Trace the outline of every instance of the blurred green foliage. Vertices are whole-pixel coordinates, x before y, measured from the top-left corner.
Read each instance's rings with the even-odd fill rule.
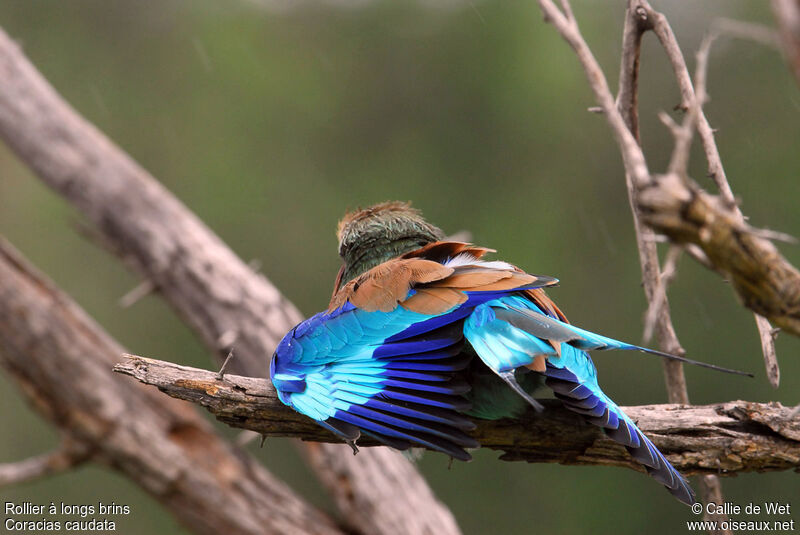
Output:
[[[626,341],[639,342],[645,304],[619,153],[602,116],[586,113],[593,101],[573,52],[543,20],[535,2],[468,1],[457,3],[375,1],[343,8],[309,1],[290,9],[272,9],[256,3],[172,0],[155,4],[102,0],[10,0],[0,4],[0,23],[57,89],[75,107],[155,175],[246,260],[260,259],[263,272],[307,315],[324,308],[338,266],[333,229],[345,209],[389,199],[411,200],[431,221],[451,232],[467,228],[477,243],[498,249],[500,256],[532,272],[559,276],[563,285],[550,293],[575,323]],[[444,455],[426,454],[419,465],[442,500],[452,507],[465,533],[676,533],[692,515],[648,477],[623,469],[499,463],[494,452],[481,450],[473,463],[449,465]],[[138,282],[119,262],[74,232],[82,217],[41,184],[5,147],[0,146],[0,230],[132,352],[202,367],[213,367],[208,352],[158,297],[148,297],[130,309],[120,310],[116,300]],[[752,43],[722,39],[711,52],[709,114],[731,184],[752,224],[800,235],[800,93],[777,52]],[[772,391],[765,379],[754,321],[718,276],[684,258],[670,296],[677,333],[691,357],[756,372],[754,380],[687,368],[691,400],[697,404],[739,399],[797,404],[800,384],[799,341],[783,335],[778,341],[783,385]],[[133,512],[118,525],[123,533],[176,533],[182,530],[158,504],[111,470],[96,466],[0,491],[2,499],[88,503],[103,500],[129,504]],[[664,169],[673,143],[655,114],[678,103],[677,89],[663,53],[648,35],[642,59],[641,114],[643,143],[652,170]],[[657,403],[666,399],[659,361],[637,354],[611,353],[595,357],[605,390],[621,404]],[[23,403],[8,380],[0,376],[0,461],[19,460],[56,444],[53,429]],[[661,2],[689,59],[712,19],[718,15],[771,24],[767,3],[716,0],[704,3]],[[615,87],[624,3],[579,2],[574,7],[588,41]],[[798,475],[791,473],[749,474],[723,480],[727,499],[739,504],[798,498]],[[263,449],[250,447],[275,472],[323,508],[331,506],[287,440],[270,439]],[[700,151],[696,150],[691,172],[710,189]],[[783,246],[785,255],[800,264],[798,247]]]

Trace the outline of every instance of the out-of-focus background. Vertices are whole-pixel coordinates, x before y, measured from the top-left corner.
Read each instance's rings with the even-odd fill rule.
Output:
[[[470,230],[476,243],[497,249],[501,257],[530,271],[560,277],[562,286],[550,292],[574,323],[624,340],[640,342],[645,304],[619,153],[603,117],[586,112],[594,103],[574,54],[542,17],[536,3],[469,0],[299,2],[171,0],[155,4],[102,0],[62,2],[27,0],[0,3],[0,23],[65,98],[164,183],[246,260],[260,260],[262,271],[307,315],[325,307],[338,266],[334,228],[344,210],[389,199],[410,200],[445,231]],[[694,516],[651,479],[627,469],[499,462],[493,451],[478,451],[473,462],[452,464],[441,454],[426,454],[419,464],[439,497],[451,507],[465,533],[676,533]],[[0,232],[71,295],[132,352],[201,367],[214,368],[209,353],[158,297],[151,296],[123,311],[116,301],[139,282],[119,262],[76,233],[82,217],[46,188],[0,144]],[[800,92],[778,52],[753,43],[722,38],[712,49],[707,111],[732,185],[752,223],[800,236]],[[696,405],[733,399],[800,403],[800,341],[784,335],[777,340],[783,380],[777,391],[767,385],[753,315],[744,310],[721,278],[684,257],[669,296],[679,337],[691,357],[756,372],[754,380],[687,367],[690,397]],[[0,500],[129,504],[132,512],[117,524],[127,534],[185,532],[154,500],[111,470],[89,466],[44,480],[0,490]],[[680,100],[665,56],[649,34],[643,51],[641,96],[642,138],[651,169],[664,170],[673,143],[655,113],[672,109]],[[604,353],[595,357],[604,389],[622,405],[666,401],[660,362],[637,353]],[[19,460],[55,446],[54,430],[20,400],[12,384],[0,374],[0,462]],[[653,2],[668,15],[689,61],[713,18],[721,16],[774,25],[766,2],[719,0],[701,3]],[[593,51],[616,88],[624,2],[575,2],[574,9]],[[740,505],[800,497],[797,473],[744,474],[723,480],[726,498]],[[267,466],[321,507],[333,509],[288,441],[270,438],[263,448],[249,447]],[[699,150],[692,164],[693,176],[712,191]],[[798,246],[780,246],[794,264],[800,264]]]

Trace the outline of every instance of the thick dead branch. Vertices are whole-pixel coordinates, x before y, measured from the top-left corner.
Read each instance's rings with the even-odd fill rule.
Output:
[[[720,198],[708,194],[692,182],[679,179],[675,174],[657,176],[653,184],[642,189],[638,197],[639,207],[644,221],[675,243],[697,245],[705,254],[716,271],[729,280],[745,306],[790,333],[800,337],[800,272],[783,257],[773,243],[755,233],[732,212]]]
[[[369,448],[354,456],[347,446],[347,455],[332,455],[324,449],[335,445],[307,442],[303,452],[326,486],[339,488],[332,494],[345,518],[364,518],[357,528],[365,533],[377,533],[379,529],[387,530],[386,526],[397,526],[397,533],[429,533],[442,534],[459,533],[459,529],[451,513],[445,507],[431,507],[431,503],[438,504],[437,498],[422,478],[415,472],[409,473],[410,464],[399,451],[383,447]],[[380,507],[385,503],[390,503],[400,496],[404,507]],[[437,531],[431,531],[431,526],[437,526]]]
[[[791,409],[776,403],[766,404],[734,401],[727,403],[705,406],[658,405],[623,408],[676,467],[686,473],[729,473],[745,471],[785,470],[800,467],[800,420],[788,418]],[[268,380],[227,375],[224,381],[217,380],[215,372],[186,367],[167,362],[127,355],[114,369],[177,398],[203,405],[222,422],[268,435],[283,436],[288,435],[314,441],[335,441],[339,439],[280,402],[274,389]],[[532,414],[518,420],[476,421],[479,427],[472,433],[483,446],[504,451],[503,459],[570,464],[595,464],[623,466],[640,469],[623,448],[605,437],[599,429],[583,422],[580,417],[564,409],[557,400],[544,400],[546,411],[538,416]],[[376,443],[363,436],[358,445],[369,446]]]
[[[188,406],[114,376],[110,368],[122,349],[68,297],[37,272],[4,241],[0,239],[0,364],[20,386],[26,399],[71,441],[83,445],[93,460],[115,468],[147,491],[196,533],[218,534],[311,533],[326,534],[341,533],[329,518],[309,506],[273,477],[256,461],[217,436],[206,420]]]
[[[741,215],[735,204],[731,205],[732,194],[726,180],[720,180],[724,175],[710,126],[702,113],[698,117],[698,129],[712,173],[720,188],[723,197],[713,197],[694,184],[681,184],[671,175],[656,177],[650,175],[641,150],[617,107],[609,104],[613,102],[605,77],[582,36],[574,19],[568,19],[550,0],[540,0],[540,5],[547,18],[576,52],[592,89],[619,144],[626,170],[637,192],[636,201],[646,218],[645,222],[677,243],[697,245],[705,253],[715,270],[733,279],[733,286],[747,307],[795,335],[800,335],[798,316],[800,309],[800,280],[797,269],[786,261],[769,241],[756,230],[740,222]],[[639,19],[646,12],[674,67],[686,109],[695,98],[694,90],[679,47],[665,18],[650,7],[645,0],[639,0],[635,3]],[[623,66],[637,63],[634,56],[629,60],[623,57]]]
[[[670,172],[675,176],[686,177],[693,129],[698,129],[705,151],[710,174],[715,180],[728,208],[738,217],[739,223],[744,221],[726,178],[712,130],[703,112],[702,105],[705,98],[705,84],[708,53],[713,38],[707,38],[698,57],[697,78],[697,93],[691,82],[683,55],[665,16],[653,10],[646,0],[629,0],[625,15],[619,88],[616,104],[624,123],[638,144],[639,137],[637,101],[640,56],[643,33],[653,29],[658,36],[671,62],[681,91],[683,107],[689,110],[681,128],[672,121],[665,121],[675,136],[676,144],[670,164]],[[630,165],[631,157],[625,155],[632,151],[630,143],[618,134],[617,137],[625,164],[627,188],[633,215],[645,291],[649,304],[645,328],[645,342],[657,325],[661,348],[672,353],[682,350],[672,323],[666,293],[667,277],[659,269],[657,252],[652,230],[642,225],[637,195],[652,180],[634,180],[637,169]],[[664,370],[668,396],[671,402],[689,403],[684,371],[679,363],[664,361]],[[757,314],[755,316],[771,383],[776,386],[778,381],[777,362],[768,321]],[[704,501],[720,503],[722,499],[721,485],[717,476],[709,474],[702,479],[701,490]],[[596,77],[589,76],[589,82],[595,89],[596,95],[608,90],[606,84],[599,84]],[[677,261],[676,247],[672,245],[666,264],[673,265]],[[620,126],[614,115],[607,119],[615,132]],[[696,253],[696,244],[687,244],[687,251]],[[554,6],[542,3],[543,9],[552,11]],[[715,520],[728,520],[724,514]],[[556,24],[562,34],[566,37],[564,29]],[[602,94],[597,101],[608,100]],[[582,59],[585,70],[589,73],[586,62]],[[708,266],[709,262],[700,262]]]
[[[728,181],[715,140],[714,132],[703,110],[703,103],[707,95],[706,80],[707,66],[711,43],[718,35],[729,34],[741,37],[746,34],[762,43],[774,39],[768,30],[743,24],[736,21],[717,20],[711,33],[705,40],[697,56],[696,82],[697,88],[693,86],[685,59],[672,29],[664,15],[654,11],[646,0],[642,0],[638,7],[654,21],[653,28],[666,52],[674,71],[681,94],[681,107],[688,110],[692,120],[684,122],[690,127],[694,124],[697,129],[705,154],[708,166],[708,174],[715,182],[725,206],[744,224],[744,217],[736,201]],[[769,321],[755,313],[755,320],[762,343],[763,352],[771,384],[777,387],[778,377],[775,373],[778,368],[776,351],[770,333]],[[688,162],[689,146],[683,150],[685,155],[684,159]],[[676,143],[673,159],[680,150]],[[679,170],[686,176],[686,166]]]
[[[49,186],[69,200],[94,223],[103,242],[144,277],[159,292],[214,351],[220,362],[235,337],[236,358],[229,364],[231,373],[266,377],[268,360],[281,336],[302,319],[297,309],[264,277],[255,273],[187,208],[117,146],[68,106],[0,29],[0,136]],[[420,502],[412,489],[428,488],[415,466],[400,456],[387,456],[367,451],[360,459],[374,455],[385,463],[380,471],[378,462],[338,462],[338,456],[353,457],[345,445],[325,444],[315,450],[315,456],[326,455],[326,462],[314,463],[323,482],[335,481],[331,467],[348,468],[350,481],[372,481],[376,486],[384,474],[401,474],[410,482],[389,497],[360,486],[328,485],[336,503],[371,504],[362,508],[350,507],[342,511],[348,524],[367,533],[407,534],[426,533],[455,534],[459,532],[450,511],[435,499]],[[380,484],[390,488],[397,481],[393,476]],[[396,523],[381,523],[388,518],[398,519]],[[362,490],[367,493],[357,496],[351,495]],[[383,515],[372,514],[376,510],[384,511]]]

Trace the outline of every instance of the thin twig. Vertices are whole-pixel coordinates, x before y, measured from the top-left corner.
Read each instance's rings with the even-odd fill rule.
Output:
[[[708,474],[699,478],[700,482],[700,492],[703,498],[703,503],[707,504],[711,503],[718,504],[724,504],[725,500],[722,491],[720,478],[716,475]],[[703,519],[706,521],[715,522],[716,526],[707,528],[711,535],[729,535],[731,531],[722,527],[729,519],[728,515],[724,513],[718,513],[715,509],[712,513],[705,507]]]
[[[626,169],[631,173],[632,180],[638,188],[650,182],[650,176],[644,156],[638,143],[627,126],[615,103],[604,74],[588,45],[580,33],[577,22],[563,13],[551,0],[539,0],[539,4],[548,22],[552,23],[562,37],[574,50],[586,75],[590,87],[598,104],[602,109],[605,116],[620,147]]]
[[[668,250],[662,271],[661,278],[662,276],[662,282],[666,287],[677,277],[677,264],[683,251],[682,248],[673,244]]]
[[[234,357],[234,350],[232,346],[227,356],[219,370],[216,378],[220,381],[224,379],[224,373],[229,363]]]
[[[675,144],[667,172],[674,173],[684,180],[688,175],[688,167],[692,141],[695,127],[699,127],[699,119],[703,112],[703,106],[707,98],[706,85],[708,58],[711,46],[716,38],[713,33],[704,38],[696,55],[697,61],[694,87],[686,102],[687,112],[680,127],[666,120],[667,115],[660,115],[661,119],[670,129],[675,139]],[[662,19],[662,23],[667,25],[666,19]],[[719,169],[723,168],[720,162]]]
[[[707,78],[708,60],[711,48],[719,32],[726,31],[731,32],[733,27],[730,22],[721,29],[718,22],[717,30],[704,39],[698,52],[695,78],[696,96],[692,109],[696,111],[697,129],[701,129],[705,116],[702,109],[707,93]],[[756,313],[754,315],[761,342],[767,375],[771,384],[775,388],[779,386],[780,373],[774,341],[771,331],[771,326],[768,320]],[[716,177],[720,191],[729,208],[738,218],[744,227],[751,228],[746,222],[729,185],[721,162],[712,131],[705,137],[701,137],[704,146],[710,146],[705,152],[718,159],[713,164],[717,170]],[[753,229],[763,235],[769,231]],[[712,172],[712,160],[709,159],[709,172]],[[782,238],[787,236],[778,232]]]
[[[710,270],[714,269],[713,265],[706,254],[701,248],[694,244],[684,244],[684,251],[691,257],[696,261],[705,267]]]
[[[663,291],[657,294],[654,299],[650,301],[645,318],[645,325],[643,337],[643,344],[647,345],[652,338],[658,319],[659,314],[662,310],[666,296],[666,291],[669,284],[677,274],[677,263],[683,249],[676,245],[670,245],[661,274],[661,284]],[[669,310],[665,313],[669,314]]]
[[[120,298],[118,302],[120,307],[124,308],[128,308],[130,307],[141,299],[154,291],[156,287],[154,283],[151,279],[146,279]]]
[[[674,273],[680,249],[674,246],[670,248],[663,273],[658,268],[658,256],[655,243],[646,239],[654,233],[649,227],[642,226],[636,205],[634,183],[626,167],[626,182],[633,215],[645,291],[649,304],[645,324],[644,339],[649,340],[655,327],[659,326],[659,337],[662,348],[668,351],[682,350],[672,323],[665,287]],[[666,50],[678,56],[672,63],[685,63],[671,29],[664,16],[653,11],[649,6],[629,2],[625,16],[625,27],[623,31],[623,51],[621,63],[620,82],[617,104],[621,110],[628,110],[623,115],[635,138],[639,142],[637,99],[639,58],[642,36],[645,31],[652,29],[656,22],[660,24],[662,34],[673,37],[672,46]],[[676,139],[676,146],[670,164],[670,172],[686,175],[695,113],[702,113],[701,100],[680,128],[666,113],[661,116],[662,121],[669,127]],[[668,397],[671,402],[689,403],[688,391],[682,366],[678,363],[665,360],[663,364]],[[721,484],[716,476],[710,475],[701,483],[701,494],[706,503],[717,497],[722,501]]]
[[[787,233],[782,232],[769,229],[756,228],[745,225],[744,231],[758,237],[769,240],[795,245],[799,242],[798,238]]]
[[[713,20],[710,26],[711,32],[721,36],[725,36],[754,42],[780,51],[781,43],[779,33],[773,28],[765,25],[749,22],[741,21],[723,17]]]
[[[780,381],[780,371],[778,363],[774,341],[777,333],[773,331],[771,326],[768,320],[762,316],[754,314],[755,319],[758,329],[764,357],[767,376],[773,388],[778,388]]]
[[[665,50],[672,66],[681,94],[682,108],[687,109],[696,99],[686,63],[672,29],[664,16],[652,9],[646,0],[641,0],[639,8],[645,10],[654,22],[653,27],[654,31]],[[701,107],[698,107],[696,120],[698,133],[708,162],[708,174],[714,181],[726,206],[744,226],[744,219],[728,182],[714,137],[714,132]],[[705,41],[705,51],[698,56],[698,73],[702,78],[700,83],[705,91],[706,66],[712,38]],[[742,26],[736,28],[731,24],[717,23],[716,34],[732,32],[742,36]],[[713,268],[713,264],[707,260],[707,255],[700,256],[694,253],[700,251],[696,245],[688,252],[708,268]],[[760,336],[765,339],[766,333],[761,324],[757,322]],[[781,2],[775,1],[772,8],[776,8]],[[753,38],[752,27],[749,32]]]
[[[671,318],[665,286],[662,279],[654,231],[642,224],[636,205],[636,186],[632,178],[630,170],[626,167],[626,183],[632,212],[642,274],[643,285],[652,315],[646,313],[645,324],[645,338],[649,339],[653,330],[657,330],[661,349],[666,352],[681,355],[685,353],[677,337]],[[616,101],[628,127],[638,144],[639,140],[637,103],[638,91],[639,61],[642,37],[644,33],[652,28],[653,20],[649,11],[634,2],[629,2],[625,15],[625,24],[623,32],[623,46],[620,70],[620,87]],[[668,398],[671,403],[685,403],[689,402],[682,366],[679,362],[664,360],[663,365]]]
[[[89,459],[89,448],[82,443],[69,438],[64,438],[58,448],[50,452],[21,461],[12,463],[0,464],[0,488],[7,486],[30,481],[66,471],[80,465]]]
[[[695,99],[695,91],[685,59],[672,29],[664,15],[654,10],[646,0],[639,0],[639,4],[648,11],[649,16],[653,19],[653,29],[667,55],[675,75],[681,95],[681,103],[680,108],[687,110]],[[729,206],[738,208],[733,194],[728,183],[715,140],[713,131],[701,108],[697,117],[697,125],[698,135],[703,146],[708,164],[708,174],[714,181],[723,199]]]

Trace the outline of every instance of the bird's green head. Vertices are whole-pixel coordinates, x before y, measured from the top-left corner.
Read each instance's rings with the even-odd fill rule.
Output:
[[[337,233],[339,244],[339,254],[344,263],[335,290],[362,273],[386,261],[435,241],[443,239],[445,235],[442,230],[424,220],[420,212],[406,202],[389,201],[347,213],[339,223]]]

